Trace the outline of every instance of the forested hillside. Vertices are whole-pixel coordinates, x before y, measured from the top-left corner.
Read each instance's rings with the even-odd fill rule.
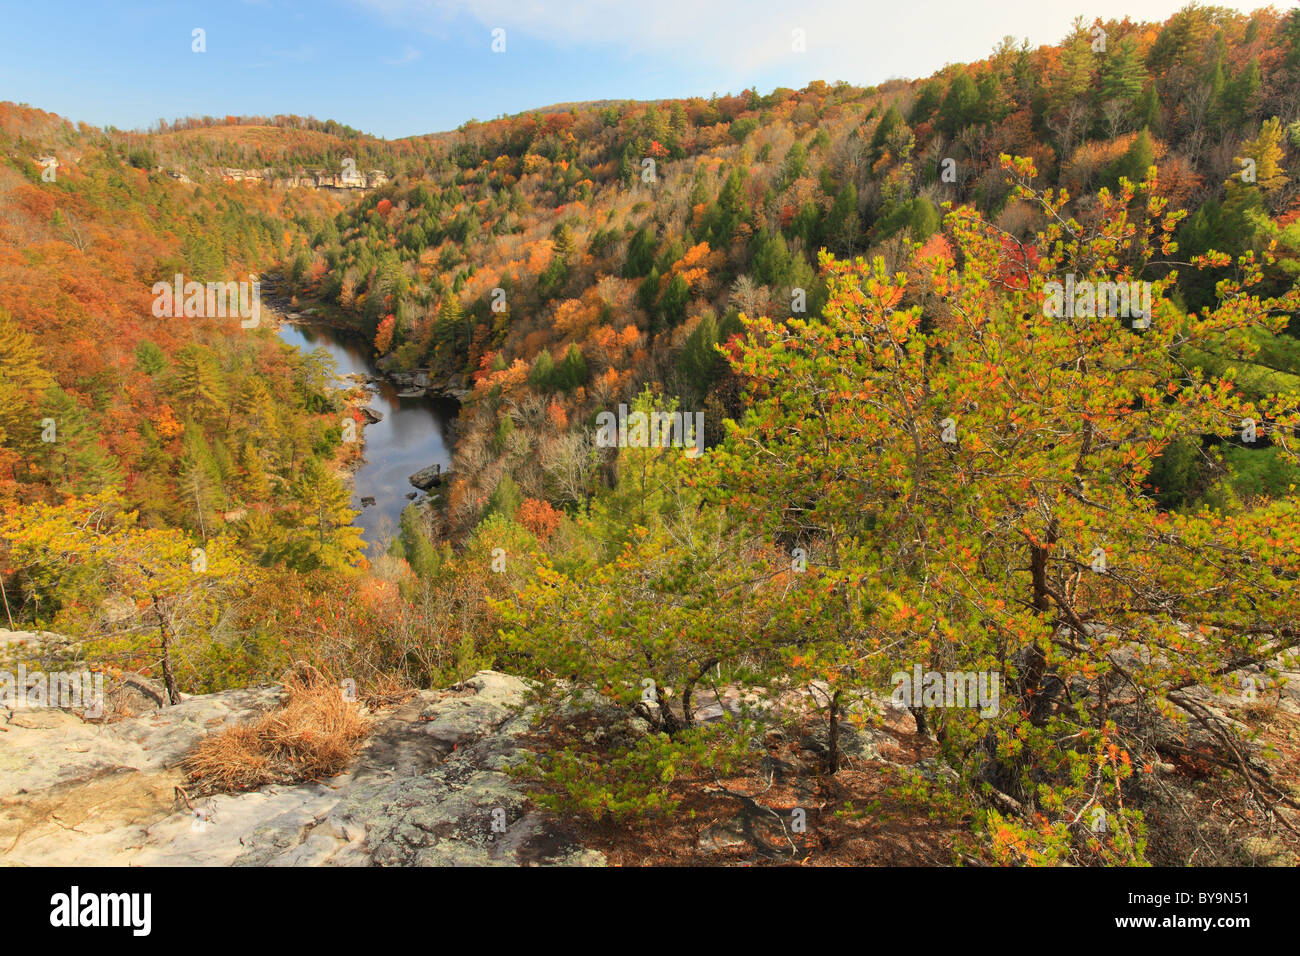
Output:
[[[551,410],[531,413],[505,456],[490,448],[504,422],[499,399],[472,404],[460,455],[475,484],[459,488],[449,511],[458,531],[470,527],[506,470],[527,495],[571,505],[537,465],[557,457],[555,419],[581,422],[652,380],[693,408],[706,407],[710,443],[720,439],[722,418],[739,412],[737,388],[712,347],[739,330],[738,315],[818,315],[827,300],[826,278],[818,276],[818,249],[842,258],[882,255],[891,272],[904,265],[908,241],[924,242],[940,231],[944,203],[972,205],[1016,243],[1044,225],[1042,213],[1014,196],[998,160],[1003,153],[1034,158],[1042,184],[1068,190],[1079,216],[1096,218],[1095,194],[1159,166],[1155,194],[1189,214],[1176,231],[1182,262],[1213,249],[1235,254],[1280,241],[1279,263],[1268,268],[1268,291],[1277,292],[1294,277],[1300,230],[1295,229],[1297,185],[1286,169],[1300,140],[1296,119],[1300,52],[1297,20],[1193,8],[1163,25],[1111,22],[1084,26],[1059,46],[1030,50],[1008,39],[985,61],[954,67],[928,80],[865,90],[841,85],[703,99],[520,116],[465,128],[444,153],[320,228],[292,270],[302,289],[336,306],[398,366],[475,375],[485,395],[495,387]],[[1215,479],[1179,445],[1159,476],[1168,501],[1208,491]],[[1184,271],[1170,296],[1180,309],[1204,308],[1227,269]],[[1298,356],[1291,338],[1267,342],[1251,383],[1278,384],[1260,370],[1292,374]],[[1285,487],[1271,462],[1244,462],[1247,491]],[[1253,184],[1240,182],[1243,157],[1257,163]],[[1169,267],[1152,266],[1145,278],[1160,278]]]
[[[217,661],[188,660],[180,669],[192,687],[245,679],[254,658],[240,645],[256,637],[230,616],[247,613],[248,571],[263,565],[309,571],[320,565],[353,567],[360,554],[336,463],[354,449],[340,446],[345,409],[329,370],[279,345],[263,317],[210,319],[156,314],[154,284],[181,274],[188,281],[248,281],[303,240],[302,221],[337,211],[339,204],[308,190],[282,194],[227,185],[193,167],[198,183],[185,185],[158,169],[131,138],[74,126],[47,113],[8,105],[1,116],[0,325],[3,403],[0,424],[0,490],[10,551],[9,621],[28,621],[89,637],[102,635],[130,663],[154,657],[157,626],[140,602],[155,595],[150,580],[197,547],[211,554],[183,560],[183,571],[157,590],[178,600],[199,580],[219,593],[209,605],[190,608],[168,625],[219,639],[200,652]],[[104,534],[70,540],[65,532],[95,516]],[[312,514],[322,524],[322,506],[334,510],[329,537],[312,534]],[[210,557],[212,566],[204,578],[189,571]]]
[[[577,104],[390,143],[335,123],[287,116],[176,121],[137,134],[95,130],[12,104],[0,116],[0,501],[0,564],[11,621],[93,639],[94,658],[137,670],[166,666],[186,692],[266,679],[299,658],[374,695],[449,681],[485,665],[587,693],[638,715],[641,735],[559,734],[528,769],[542,807],[631,828],[779,767],[853,821],[881,794],[844,755],[841,736],[902,720],[921,744],[912,770],[888,773],[890,811],[932,816],[964,832],[957,858],[1028,863],[1249,862],[1223,812],[1175,813],[1245,792],[1260,810],[1245,825],[1256,839],[1294,844],[1294,719],[1275,710],[1300,608],[1300,459],[1300,15],[1191,6],[1163,23],[1080,20],[1059,45],[1031,48],[1009,38],[983,60],[868,89],[839,84],[660,102]],[[379,558],[364,558],[346,495],[348,397],[325,367],[236,322],[154,317],[151,287],[175,274],[227,281],[267,270],[281,276],[299,304],[364,337],[389,371],[428,369],[433,381],[464,386],[452,475],[438,494],[411,506]],[[353,198],[221,180],[220,168],[336,169],[349,160],[390,180]],[[992,706],[952,706],[917,687],[900,711],[885,703],[914,671],[995,676]],[[702,422],[700,441],[635,441],[628,411]],[[43,155],[58,156],[57,179],[43,180]]]

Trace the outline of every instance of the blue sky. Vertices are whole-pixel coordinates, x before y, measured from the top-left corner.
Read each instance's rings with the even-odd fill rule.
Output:
[[[376,135],[394,137],[450,129],[471,118],[486,119],[560,102],[599,99],[648,99],[803,86],[815,79],[870,85],[895,76],[926,76],[947,63],[982,58],[1004,34],[1036,44],[1057,42],[1077,15],[1161,20],[1183,5],[1183,0],[855,0],[750,0],[743,2],[680,0],[228,0],[224,2],[115,2],[111,0],[4,0],[0,7],[0,100],[23,102],[95,125],[142,129],[162,116],[295,113],[335,119]],[[192,29],[206,30],[206,53],[192,52]],[[504,29],[505,52],[492,52],[493,29]],[[1222,0],[1220,4],[1250,10],[1263,3]],[[806,50],[794,52],[795,30],[802,30]]]

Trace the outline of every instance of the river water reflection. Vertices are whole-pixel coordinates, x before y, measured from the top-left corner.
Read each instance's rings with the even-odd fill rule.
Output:
[[[402,509],[409,503],[407,495],[418,490],[407,480],[412,473],[437,462],[446,470],[451,464],[450,426],[457,413],[457,404],[449,399],[400,397],[395,387],[386,380],[376,386],[369,408],[382,414],[382,421],[364,426],[364,463],[354,474],[352,506],[361,512],[353,522],[363,529],[365,541],[372,547],[395,534]],[[282,341],[306,352],[323,348],[335,361],[339,374],[379,375],[365,344],[328,327],[296,325],[282,321],[278,334]],[[375,505],[362,508],[362,497],[374,497]]]

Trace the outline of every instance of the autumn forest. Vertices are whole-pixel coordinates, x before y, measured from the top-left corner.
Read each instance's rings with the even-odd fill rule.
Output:
[[[567,820],[621,862],[700,862],[662,836],[731,797],[784,820],[792,806],[820,808],[808,831],[777,829],[766,862],[1004,865],[1252,865],[1300,860],[1300,664],[1300,13],[1190,5],[1162,22],[1081,19],[1054,45],[1007,38],[983,59],[868,88],[829,82],[686,99],[576,103],[394,140],[302,115],[187,117],[132,131],[76,124],[31,105],[0,102],[0,628],[62,637],[40,661],[156,680],[170,700],[274,682],[296,667],[348,684],[370,712],[489,669],[533,681],[542,718],[531,758],[513,769],[536,811]],[[276,335],[290,321],[325,327],[363,351],[400,388],[415,380],[456,403],[449,466],[406,505],[390,535],[362,534],[351,483],[366,453],[368,383]],[[926,820],[915,858],[877,849],[888,820]],[[260,288],[261,314],[212,312],[212,288]],[[187,282],[207,290],[206,307],[186,308]],[[611,713],[636,732],[606,732]]]

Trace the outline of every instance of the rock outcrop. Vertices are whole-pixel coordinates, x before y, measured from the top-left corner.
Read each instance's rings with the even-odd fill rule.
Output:
[[[268,167],[261,169],[247,169],[224,167],[215,171],[227,182],[266,182],[277,188],[289,189],[296,188],[342,190],[370,190],[387,184],[390,179],[384,170],[372,170],[365,172],[353,169],[336,172],[318,169],[312,170],[301,170],[292,174],[278,174]]]
[[[282,702],[278,685],[199,696],[114,723],[89,723],[60,710],[0,710],[0,865],[603,865],[603,855],[581,847],[557,821],[529,808],[521,785],[504,771],[522,752],[532,717],[525,681],[486,670],[448,690],[419,692],[400,707],[375,717],[366,746],[348,772],[329,780],[186,801],[180,764],[200,738],[233,723],[249,721]]]
[[[408,480],[413,485],[423,491],[427,491],[442,484],[443,480],[451,474],[450,468],[444,472],[440,464],[434,464],[418,471],[410,476]]]

